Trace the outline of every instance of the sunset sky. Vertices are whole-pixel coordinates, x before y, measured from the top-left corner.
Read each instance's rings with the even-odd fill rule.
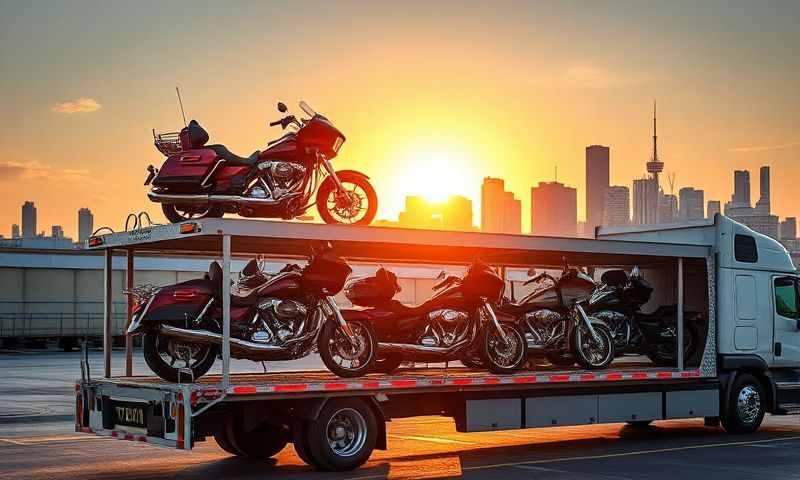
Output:
[[[152,146],[151,128],[169,132],[182,126],[173,87],[180,85],[188,117],[200,120],[214,141],[246,156],[281,133],[266,124],[280,117],[274,103],[284,100],[294,111],[301,98],[329,117],[348,138],[334,166],[362,170],[371,176],[380,198],[379,218],[396,220],[406,194],[464,194],[477,206],[483,176],[500,176],[523,203],[523,231],[530,230],[530,186],[551,178],[558,164],[558,179],[578,189],[579,218],[584,218],[584,146],[597,143],[611,146],[611,184],[631,185],[632,178],[641,176],[650,153],[652,102],[657,99],[659,107],[659,148],[667,173],[676,172],[676,189],[688,185],[706,189],[706,200],[731,198],[733,169],[751,169],[753,200],[757,197],[757,167],[770,164],[773,172],[773,210],[782,217],[800,215],[796,194],[800,173],[800,1],[559,2],[340,2],[30,1],[0,0],[0,234],[9,235],[11,224],[20,222],[20,205],[30,199],[38,206],[40,231],[61,223],[67,235],[77,236],[77,209],[88,205],[95,214],[95,226],[121,227],[128,212],[146,210],[164,222],[159,206],[148,202],[143,184],[147,164],[161,165],[163,158]]]

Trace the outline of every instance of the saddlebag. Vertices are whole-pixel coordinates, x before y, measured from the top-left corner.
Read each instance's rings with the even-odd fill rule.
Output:
[[[191,150],[178,153],[169,156],[159,171],[152,183],[154,187],[160,188],[172,193],[198,193],[204,190],[203,183],[218,161],[217,153],[213,149],[203,148],[204,149]]]
[[[214,295],[214,286],[211,281],[203,279],[195,279],[161,288],[155,295],[147,309],[142,320],[146,322],[168,322],[177,325],[186,326],[199,316]]]
[[[345,289],[345,297],[355,305],[366,307],[376,307],[392,299],[394,295],[401,290],[397,278],[395,274],[381,267],[377,270],[375,275],[370,277],[358,279],[350,282]]]

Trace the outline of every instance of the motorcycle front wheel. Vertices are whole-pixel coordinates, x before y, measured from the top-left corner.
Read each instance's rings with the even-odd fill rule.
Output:
[[[320,332],[317,345],[319,354],[323,362],[328,369],[339,377],[348,378],[362,376],[375,369],[377,344],[372,326],[368,323],[356,321],[347,322],[353,333],[352,340],[343,332],[337,322],[327,321]]]
[[[507,338],[503,340],[495,328],[491,325],[487,325],[483,328],[481,343],[481,358],[483,366],[493,373],[511,373],[521,369],[526,363],[528,354],[527,347],[527,342],[521,329],[516,325],[512,323],[501,322],[500,327]]]
[[[598,324],[592,325],[597,335],[594,338],[585,325],[581,324],[575,328],[573,335],[573,350],[578,364],[583,368],[591,370],[605,368],[612,362],[615,357],[615,350],[613,338],[610,331],[606,326]]]
[[[152,331],[144,334],[142,345],[145,362],[152,371],[161,378],[171,383],[194,382],[210,370],[216,358],[218,347],[209,345],[198,345],[182,344]]]
[[[378,199],[375,190],[364,175],[349,171],[335,173],[343,185],[343,191],[338,189],[332,177],[326,178],[320,186],[317,193],[316,202],[319,214],[324,222],[330,224],[342,224],[369,225],[375,218],[378,206]]]
[[[204,206],[194,207],[188,205],[184,205],[167,203],[162,203],[161,206],[165,217],[172,223],[180,223],[188,220],[204,218],[221,218],[224,213],[224,208],[220,205],[215,205],[209,204]]]

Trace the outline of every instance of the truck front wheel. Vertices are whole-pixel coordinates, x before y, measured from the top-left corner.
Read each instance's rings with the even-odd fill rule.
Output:
[[[308,425],[307,433],[309,452],[318,467],[326,470],[337,471],[343,471],[355,469],[367,461],[375,446],[377,438],[377,420],[370,406],[363,400],[356,398],[338,398],[328,401],[316,420]]]
[[[728,433],[737,434],[743,434],[755,432],[762,422],[765,412],[765,403],[766,399],[763,386],[759,380],[752,375],[744,373],[735,378],[727,405],[727,410],[721,417],[722,425]]]

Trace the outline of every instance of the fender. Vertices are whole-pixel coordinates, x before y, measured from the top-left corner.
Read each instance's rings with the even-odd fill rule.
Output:
[[[369,321],[373,320],[373,318],[368,312],[364,310],[348,309],[342,309],[341,313],[343,317],[346,321],[354,320]]]
[[[345,174],[358,176],[368,180],[370,177],[363,173],[359,171],[353,170],[340,170],[336,171],[337,176]]]

